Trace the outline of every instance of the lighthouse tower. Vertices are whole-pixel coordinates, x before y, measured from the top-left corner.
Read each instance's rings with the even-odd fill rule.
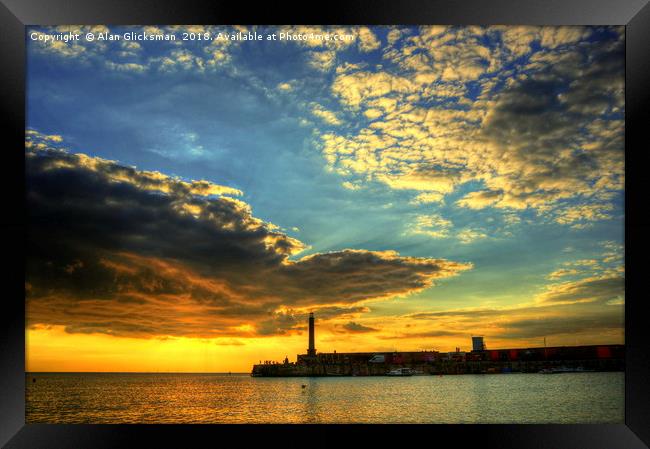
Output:
[[[309,317],[309,346],[307,351],[307,355],[310,356],[315,356],[316,354],[315,344],[314,331],[314,314],[310,312]]]

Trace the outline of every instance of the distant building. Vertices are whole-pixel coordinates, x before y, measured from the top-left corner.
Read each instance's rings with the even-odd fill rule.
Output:
[[[475,351],[481,351],[485,350],[485,346],[484,343],[483,336],[473,336],[472,339],[472,350]]]

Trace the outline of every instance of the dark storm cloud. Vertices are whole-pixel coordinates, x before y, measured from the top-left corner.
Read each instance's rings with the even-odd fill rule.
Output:
[[[26,157],[26,192],[29,227],[26,280],[28,324],[63,324],[68,332],[100,332],[118,335],[152,336],[156,335],[229,336],[280,334],[300,330],[304,322],[304,307],[316,307],[328,318],[363,310],[357,302],[414,292],[432,286],[434,279],[452,276],[472,265],[436,259],[401,257],[397,253],[349,250],[313,255],[294,261],[288,258],[306,248],[302,243],[280,232],[272,225],[255,218],[246,203],[223,195],[240,194],[235,190],[205,181],[188,182],[156,172],[144,172],[109,161],[56,150],[28,146]],[[284,311],[293,308],[300,313]]]
[[[386,297],[410,291],[418,290],[430,285],[434,278],[451,276],[460,270],[467,269],[466,265],[439,259],[427,259],[402,257],[393,252],[375,252],[348,249],[330,253],[317,254],[303,258],[299,262],[281,267],[282,276],[299,289],[299,295],[303,295],[306,303],[336,302],[345,303],[352,303],[372,297]],[[292,295],[290,290],[284,294]],[[294,299],[299,299],[297,294]]]

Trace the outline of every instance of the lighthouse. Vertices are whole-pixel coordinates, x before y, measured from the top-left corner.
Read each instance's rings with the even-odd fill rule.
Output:
[[[310,356],[315,356],[316,354],[315,344],[314,331],[314,315],[312,311],[309,315],[309,346],[307,351],[307,355]]]

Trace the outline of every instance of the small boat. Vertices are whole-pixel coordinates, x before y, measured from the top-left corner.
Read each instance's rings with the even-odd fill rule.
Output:
[[[385,375],[392,376],[412,376],[417,373],[416,372],[416,371],[410,368],[398,368],[390,371]]]

